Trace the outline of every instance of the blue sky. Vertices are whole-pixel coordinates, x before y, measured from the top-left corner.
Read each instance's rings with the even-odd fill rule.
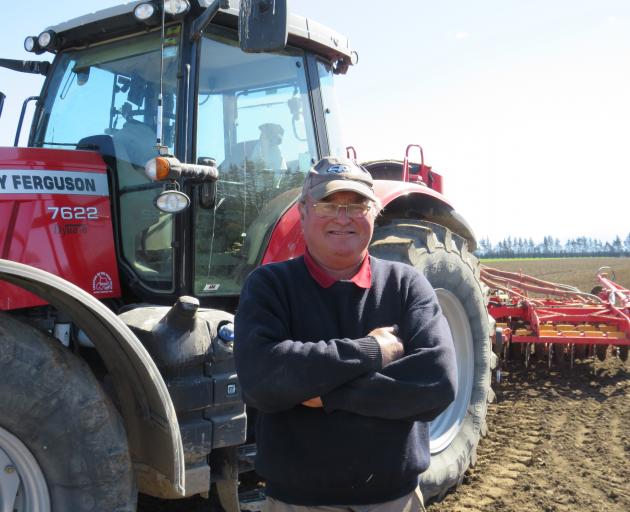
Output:
[[[468,220],[478,236],[489,236],[495,241],[507,235],[532,237],[537,241],[547,234],[563,238],[585,235],[607,239],[630,232],[630,158],[630,2],[623,0],[477,0],[370,2],[357,0],[292,0],[292,10],[329,26],[348,36],[360,56],[359,63],[336,82],[347,141],[357,148],[359,159],[402,158],[407,143],[421,143],[427,163],[444,175],[446,196]],[[38,34],[45,27],[89,11],[115,5],[119,1],[69,0],[58,2],[35,0],[14,5],[3,16],[2,50],[0,57],[30,59],[21,46],[26,35]],[[12,144],[20,106],[26,96],[38,94],[42,79],[0,69],[0,90],[8,95],[0,122],[0,145]]]

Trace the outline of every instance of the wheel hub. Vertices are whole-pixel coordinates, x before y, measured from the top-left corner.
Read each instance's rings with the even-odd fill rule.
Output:
[[[471,397],[474,373],[474,362],[473,339],[467,314],[459,299],[451,292],[445,289],[437,288],[436,293],[439,302],[451,330],[455,348],[457,365],[458,389],[454,400],[449,407],[430,423],[430,450],[432,455],[438,453],[449,446],[458,433],[465,418]]]
[[[16,437],[0,426],[0,512],[50,512],[50,502],[48,490],[45,478],[38,463],[27,447]]]

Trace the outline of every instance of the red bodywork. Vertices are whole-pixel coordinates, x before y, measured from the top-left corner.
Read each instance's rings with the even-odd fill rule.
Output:
[[[300,256],[304,251],[304,245],[299,218],[297,202],[281,217],[274,229],[268,246],[263,257],[262,264],[282,261]],[[411,194],[421,194],[437,198],[446,205],[451,206],[441,194],[429,188],[417,184],[400,181],[374,180],[374,191],[384,207],[391,202],[399,197]]]
[[[0,149],[0,258],[16,261],[48,271],[73,283],[100,299],[120,297],[120,287],[116,261],[106,167],[99,155],[93,152],[10,147]],[[46,304],[41,299],[21,289],[0,281],[0,311]]]

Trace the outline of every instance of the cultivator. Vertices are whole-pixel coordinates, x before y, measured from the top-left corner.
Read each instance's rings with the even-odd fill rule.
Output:
[[[549,282],[520,273],[509,272],[482,266],[481,279],[491,290],[488,312],[496,321],[495,353],[503,360],[510,358],[522,359],[526,367],[532,357],[546,358],[549,366],[553,364],[562,367],[569,363],[572,367],[575,358],[596,357],[603,361],[609,352],[609,346],[623,362],[627,360],[630,343],[630,291],[614,282],[614,272],[609,267],[601,268],[597,273],[598,285],[589,294],[571,286]],[[496,379],[500,380],[500,364]]]

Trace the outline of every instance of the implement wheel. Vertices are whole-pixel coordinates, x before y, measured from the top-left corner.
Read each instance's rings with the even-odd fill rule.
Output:
[[[58,341],[9,315],[0,313],[0,468],[0,509],[15,512],[78,512],[82,511],[129,512],[135,510],[136,493],[130,457],[122,421],[87,365],[62,346]]]
[[[562,344],[550,344],[549,350],[553,351],[552,352],[552,356],[553,362],[558,369],[562,369],[566,368],[568,363],[567,359],[568,355],[567,351],[571,348],[566,345]]]
[[[477,259],[469,253],[465,240],[441,226],[426,221],[406,220],[391,220],[388,224],[376,226],[370,252],[374,257],[403,262],[413,266],[427,278],[434,288],[451,330],[455,344],[459,385],[454,402],[430,424],[430,438],[431,460],[429,469],[421,475],[420,486],[425,499],[442,498],[449,489],[460,484],[467,469],[475,463],[477,446],[481,435],[485,434],[487,405],[490,389],[490,374],[492,357],[488,315],[486,305],[486,289],[479,279],[479,265]]]
[[[575,347],[575,358],[579,359],[583,359],[588,356],[588,346],[584,344],[576,344]]]
[[[595,346],[595,353],[597,358],[601,361],[605,361],[607,354],[608,345],[602,344],[598,344],[596,345]]]

